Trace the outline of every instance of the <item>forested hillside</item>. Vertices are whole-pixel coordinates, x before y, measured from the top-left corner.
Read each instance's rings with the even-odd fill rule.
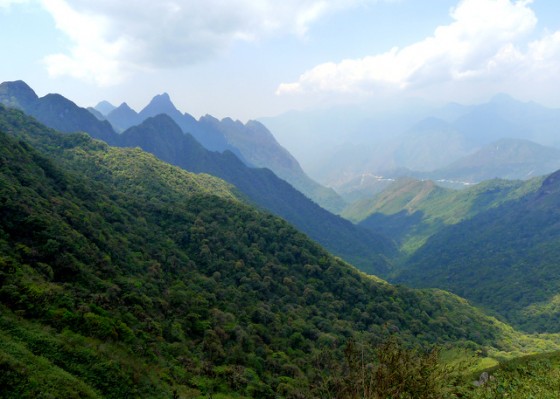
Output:
[[[346,211],[345,216],[360,220],[360,225],[386,235],[396,241],[401,249],[401,255],[390,275],[383,276],[392,281],[416,287],[435,287],[451,291],[493,312],[518,327],[530,332],[558,332],[559,311],[558,246],[560,235],[558,228],[558,172],[547,177],[540,177],[525,181],[490,180],[463,190],[445,190],[431,182],[406,179],[397,182],[374,198],[358,202]]]
[[[213,134],[226,140],[214,126],[210,131],[205,128],[212,125],[211,118],[207,117],[202,125],[189,115],[182,115],[170,101],[168,96],[158,96],[141,112],[141,118],[149,118],[140,125],[132,127],[122,134],[117,135],[106,121],[100,121],[88,111],[59,95],[49,95],[39,98],[29,86],[21,81],[0,83],[0,102],[20,109],[50,127],[67,133],[81,131],[115,146],[141,147],[164,161],[181,167],[189,171],[209,173],[233,184],[242,191],[251,202],[285,219],[335,254],[356,265],[362,270],[373,274],[386,273],[390,268],[390,259],[396,251],[392,242],[384,237],[356,226],[322,208],[268,169],[248,167],[232,151],[216,152],[208,150],[184,130],[189,126],[204,129],[196,131],[209,139]],[[181,128],[174,120],[191,122]]]
[[[440,291],[419,291],[394,286],[365,275],[333,257],[282,220],[245,204],[231,186],[208,175],[195,175],[165,164],[139,149],[116,149],[82,134],[62,135],[42,126],[20,112],[0,107],[0,299],[2,310],[0,318],[0,380],[5,397],[35,397],[40,394],[58,397],[197,397],[222,392],[239,397],[313,397],[317,382],[329,372],[316,363],[324,350],[338,357],[348,339],[377,343],[389,332],[396,332],[408,344],[448,343],[491,352],[554,348],[551,342],[521,335],[468,305],[464,300]]]
[[[169,116],[162,114],[144,121],[141,125],[133,127],[122,133],[116,142],[120,146],[137,146],[155,155],[160,159],[189,171],[207,173],[221,178],[235,185],[254,204],[282,217],[337,255],[368,273],[373,274],[387,273],[390,269],[390,259],[396,254],[396,249],[392,241],[374,232],[354,225],[341,217],[332,214],[311,201],[289,184],[279,178],[267,169],[249,168],[229,151],[222,153],[206,151],[191,135],[183,133],[179,127]]]
[[[469,219],[482,212],[522,197],[527,194],[537,190],[543,178],[535,178],[529,181],[512,181],[497,179],[489,180],[462,190],[445,189],[428,180],[424,181],[404,178],[394,183],[381,193],[372,198],[358,201],[347,208],[343,215],[361,226],[386,235],[395,241],[403,252],[410,255],[424,244],[428,238],[447,226],[453,225]]]
[[[560,260],[560,216],[558,211],[560,171],[545,178],[536,191],[532,191],[516,200],[508,202],[480,213],[470,219],[443,229],[429,239],[405,264],[405,269],[396,280],[415,286],[447,289],[469,299],[474,303],[489,308],[513,324],[528,331],[548,332],[558,332],[560,316],[558,305],[558,294],[560,287],[558,258]]]

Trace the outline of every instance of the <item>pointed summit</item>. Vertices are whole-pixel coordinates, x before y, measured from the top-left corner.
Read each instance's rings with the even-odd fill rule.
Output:
[[[172,102],[168,93],[163,93],[154,97],[150,102],[139,114],[141,120],[161,114],[166,114],[170,116],[178,123],[182,117],[182,113],[178,110]]]
[[[140,124],[142,121],[138,113],[128,106],[127,102],[123,102],[118,108],[116,108],[107,115],[107,119],[111,124],[117,132],[122,132],[132,126]]]
[[[117,108],[114,105],[109,102],[104,100],[104,101],[99,102],[94,108],[96,110],[102,114],[102,115],[106,116],[111,112]]]
[[[6,82],[0,83],[0,102],[6,106],[20,109],[26,111],[38,100],[38,97],[34,91],[22,80],[17,80],[19,81]]]

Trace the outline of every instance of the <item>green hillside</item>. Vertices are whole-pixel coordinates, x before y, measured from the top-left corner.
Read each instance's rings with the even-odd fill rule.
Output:
[[[496,354],[553,349],[559,347],[549,338],[524,336],[470,306],[466,301],[441,291],[420,291],[394,286],[363,274],[332,256],[281,220],[245,204],[227,183],[206,175],[195,175],[166,164],[137,149],[116,149],[81,134],[61,135],[38,124],[20,112],[0,107],[0,378],[3,398],[40,397],[251,397],[311,398],[324,370],[316,361],[326,351],[341,359],[343,346],[351,339],[376,343],[392,330],[410,345],[452,344]]]
[[[268,169],[250,167],[242,161],[243,157],[238,149],[228,144],[223,132],[215,126],[223,123],[209,116],[200,119],[200,123],[188,114],[181,114],[172,103],[167,94],[156,96],[138,117],[145,122],[130,128],[121,134],[116,134],[108,122],[99,120],[88,111],[60,95],[50,94],[40,98],[24,81],[0,83],[0,103],[19,109],[32,116],[42,123],[61,132],[70,133],[81,131],[115,146],[139,147],[165,161],[194,173],[207,173],[225,180],[234,185],[254,204],[283,218],[333,253],[370,274],[387,273],[391,266],[390,258],[394,256],[396,249],[393,242],[380,235],[354,225],[346,220],[325,210]],[[189,130],[204,140],[206,148],[189,133]]]
[[[207,173],[221,178],[233,184],[255,205],[263,208],[283,218],[333,253],[370,274],[387,273],[390,269],[390,259],[397,252],[393,242],[385,237],[355,225],[339,216],[332,214],[312,201],[285,181],[279,178],[268,169],[248,167],[229,151],[222,153],[208,151],[189,134],[183,133],[177,124],[166,114],[147,119],[141,124],[127,130],[120,135],[116,145],[131,147],[137,146],[153,154],[162,160],[192,172]]]
[[[391,274],[382,276],[396,282],[415,287],[435,287],[453,292],[492,312],[517,327],[529,332],[559,332],[560,309],[558,269],[558,242],[559,238],[556,184],[554,175],[547,178],[541,177],[526,181],[490,180],[460,191],[439,188],[430,181],[400,180],[371,200],[357,203],[345,213],[347,217],[362,218],[360,225],[386,235],[399,244],[402,251],[400,260]]]
[[[538,188],[517,199],[479,213],[470,219],[443,229],[433,236],[405,262],[404,269],[396,280],[420,287],[437,287],[449,290],[491,310],[516,326],[527,331],[550,332],[560,332],[560,308],[558,304],[558,293],[560,289],[559,265],[560,253],[560,215],[558,211],[559,195],[559,172],[545,178]]]
[[[429,237],[446,227],[471,218],[479,213],[518,198],[537,189],[543,178],[536,178],[529,181],[511,181],[496,179],[487,181],[463,190],[451,190],[440,187],[430,181],[422,181],[411,179],[402,179],[397,181],[384,191],[371,199],[357,202],[345,210],[343,216],[371,230],[385,235],[397,242],[405,254],[411,254],[423,245]]]

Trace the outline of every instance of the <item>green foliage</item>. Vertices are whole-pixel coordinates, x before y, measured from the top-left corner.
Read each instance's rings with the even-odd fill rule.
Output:
[[[358,399],[378,399],[391,398],[414,399],[439,399],[455,397],[452,393],[455,389],[457,377],[456,371],[442,363],[439,358],[439,351],[437,347],[426,351],[407,348],[393,336],[376,346],[358,344],[351,340],[345,349],[345,362],[342,366],[338,363],[327,366],[320,383],[321,398]]]
[[[347,208],[342,215],[373,231],[385,234],[397,242],[404,253],[408,256],[425,244],[429,238],[447,226],[456,224],[469,219],[480,213],[519,198],[538,189],[542,179],[536,178],[526,182],[499,180],[498,179],[487,181],[463,190],[453,190],[441,188],[430,181],[419,181],[411,179],[403,179],[396,182],[372,199],[361,201]]]
[[[229,151],[222,153],[208,151],[189,135],[184,133],[166,114],[147,119],[140,125],[130,128],[111,143],[115,145],[131,147],[137,146],[155,155],[162,160],[192,172],[207,173],[221,178],[237,187],[251,203],[283,218],[329,250],[368,273],[376,274],[388,271],[390,267],[389,259],[395,254],[394,244],[385,237],[354,225],[341,217],[332,214],[319,206],[267,169],[248,167]]]
[[[555,173],[543,181],[539,187],[515,201],[510,201],[500,206],[492,208],[458,224],[443,229],[428,240],[426,244],[406,261],[404,271],[398,276],[397,281],[420,287],[437,287],[451,291],[489,309],[517,327],[530,332],[560,332],[559,325],[560,315],[556,297],[560,287],[560,277],[557,272],[560,255],[560,215],[557,210],[558,193]]]

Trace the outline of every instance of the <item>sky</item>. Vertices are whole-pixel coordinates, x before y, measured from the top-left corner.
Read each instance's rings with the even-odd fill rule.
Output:
[[[507,93],[523,101],[535,101],[551,107],[560,107],[560,2],[553,0],[157,0],[0,0],[0,48],[3,54],[0,70],[0,81],[24,80],[41,96],[55,91],[83,106],[92,106],[105,99],[116,105],[126,102],[139,112],[154,95],[167,92],[179,109],[197,117],[207,114],[244,120],[276,115],[292,110],[321,108],[335,105],[401,98],[418,98],[437,103],[455,102],[466,103],[483,102],[496,93]]]

